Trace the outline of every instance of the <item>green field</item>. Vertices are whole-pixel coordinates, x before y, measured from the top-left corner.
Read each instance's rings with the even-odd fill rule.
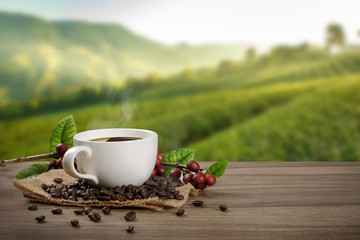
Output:
[[[207,161],[226,159],[233,161],[358,161],[360,157],[360,80],[360,54],[353,53],[331,56],[315,51],[305,50],[290,58],[273,52],[252,62],[231,62],[215,68],[183,72],[179,74],[160,79],[158,83],[140,89],[125,101],[98,104],[93,106],[74,108],[58,112],[0,122],[0,131],[2,135],[0,142],[0,158],[3,159],[48,151],[48,139],[52,128],[58,120],[73,113],[79,131],[96,128],[113,127],[131,127],[151,129],[159,133],[159,145],[162,152],[167,152],[180,147],[194,147],[197,151],[197,159]],[[127,90],[146,84],[146,80],[138,85],[128,85]]]

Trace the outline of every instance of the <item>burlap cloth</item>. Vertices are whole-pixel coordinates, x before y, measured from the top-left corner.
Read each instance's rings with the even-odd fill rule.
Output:
[[[198,191],[190,184],[189,184],[176,188],[184,198],[183,200],[170,199],[162,200],[158,198],[140,199],[124,201],[101,201],[97,200],[75,201],[58,198],[54,198],[48,193],[41,188],[41,184],[56,184],[53,178],[62,178],[63,180],[62,185],[72,185],[77,179],[65,173],[64,169],[58,169],[56,170],[51,170],[31,179],[18,180],[14,179],[13,183],[17,188],[23,192],[23,196],[35,202],[39,202],[59,205],[80,206],[102,207],[105,206],[116,208],[128,207],[145,208],[161,211],[166,207],[170,207],[177,208],[185,204],[190,194],[191,195],[197,195]]]

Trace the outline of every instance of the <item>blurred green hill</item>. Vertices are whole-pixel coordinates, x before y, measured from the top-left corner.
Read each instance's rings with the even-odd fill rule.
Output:
[[[59,21],[53,22],[32,16],[4,12],[0,12],[0,96],[3,104],[10,101],[25,100],[41,95],[58,95],[60,91],[69,93],[74,89],[80,86],[93,88],[105,82],[118,85],[123,85],[125,78],[129,76],[138,77],[144,76],[150,72],[156,72],[162,74],[173,73],[187,67],[197,67],[207,65],[215,65],[220,59],[241,59],[244,51],[243,47],[235,45],[215,45],[193,46],[183,44],[175,47],[166,46],[136,34],[117,24],[103,24],[74,21]]]
[[[176,74],[163,77],[154,75],[131,79],[121,88],[112,88],[111,102],[85,107],[77,107],[15,120],[0,121],[0,132],[5,136],[0,142],[0,158],[12,157],[47,152],[47,140],[52,128],[58,120],[72,113],[77,123],[79,131],[96,128],[113,127],[131,127],[151,129],[159,133],[159,145],[162,153],[185,146],[196,148],[198,160],[213,161],[221,159],[228,159],[232,161],[360,161],[360,93],[360,52],[345,52],[341,54],[332,55],[320,48],[304,44],[297,46],[277,46],[267,54],[242,61],[222,61],[217,67],[197,69],[186,69]]]

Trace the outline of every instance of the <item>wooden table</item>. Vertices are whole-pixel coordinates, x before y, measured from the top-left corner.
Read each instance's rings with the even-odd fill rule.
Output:
[[[192,198],[184,205],[185,215],[181,217],[176,216],[173,209],[168,209],[163,212],[155,212],[144,209],[136,209],[137,217],[135,221],[130,223],[126,222],[123,217],[129,209],[113,209],[111,215],[102,217],[101,222],[97,223],[91,222],[87,216],[77,216],[73,213],[74,207],[60,207],[64,210],[62,215],[55,215],[51,213],[52,205],[38,204],[38,210],[34,211],[26,210],[30,202],[22,197],[22,193],[12,185],[12,180],[18,170],[30,164],[28,163],[15,164],[0,168],[0,214],[0,239],[89,239],[199,239],[205,240],[214,239],[360,239],[360,163],[329,162],[325,163],[301,162],[231,162],[225,175],[213,186],[208,188],[196,197]],[[196,199],[205,201],[205,207],[195,207],[190,203]],[[80,221],[80,227],[75,228],[71,226],[69,220],[75,218]],[[46,223],[36,223],[35,216],[46,215]],[[220,203],[226,204],[229,208],[228,212],[222,212],[217,208]],[[133,234],[126,233],[124,229],[129,225],[136,226]],[[210,163],[201,163],[202,167],[207,168]]]

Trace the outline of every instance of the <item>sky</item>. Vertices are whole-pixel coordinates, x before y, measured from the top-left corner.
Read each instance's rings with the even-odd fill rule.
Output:
[[[277,44],[296,44],[306,42],[323,45],[325,36],[325,29],[328,24],[334,22],[341,24],[345,31],[349,43],[360,43],[360,16],[359,12],[360,6],[360,0],[227,0],[97,0],[1,0],[0,5],[0,10],[6,11],[26,13],[42,17],[49,20],[62,20],[67,19],[84,20],[94,22],[108,22],[121,24],[139,34],[169,45],[173,45],[183,42],[194,44],[202,44],[211,42],[238,43],[252,44],[262,46],[271,46]]]

